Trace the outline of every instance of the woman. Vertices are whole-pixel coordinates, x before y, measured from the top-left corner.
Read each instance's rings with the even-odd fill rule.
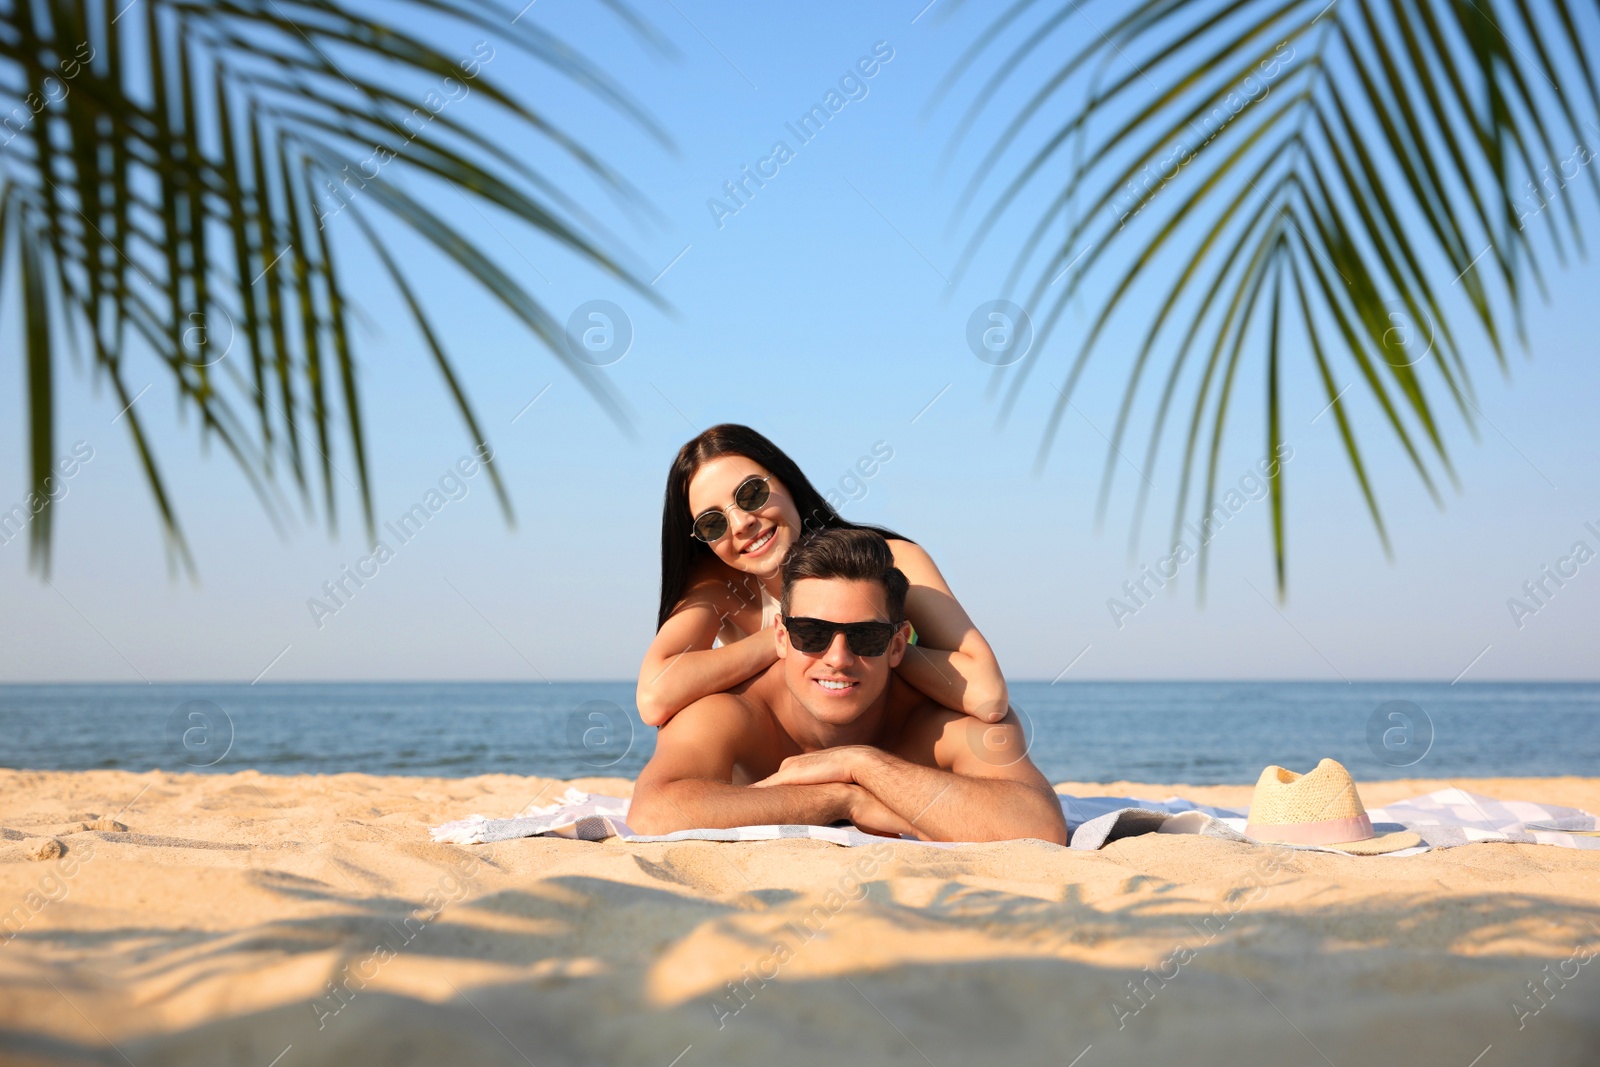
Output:
[[[782,585],[780,567],[787,551],[805,533],[819,528],[860,526],[840,517],[787,455],[757,431],[738,424],[722,424],[705,431],[682,447],[670,469],[665,498],[662,531],[662,580],[657,633],[641,665],[636,702],[644,722],[657,727],[700,697],[729,689],[768,667],[778,658],[773,624]],[[1008,704],[1007,688],[991,648],[954,597],[927,552],[890,530],[868,526],[888,539],[897,566],[911,583],[905,606],[915,641],[897,669],[903,679],[942,705],[993,723],[1004,717]]]

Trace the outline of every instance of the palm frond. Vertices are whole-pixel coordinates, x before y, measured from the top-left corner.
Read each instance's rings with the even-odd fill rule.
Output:
[[[1525,345],[1526,282],[1544,292],[1543,257],[1586,253],[1576,199],[1584,188],[1600,199],[1600,79],[1600,6],[1560,0],[1105,0],[1018,0],[992,19],[953,68],[940,94],[967,78],[983,77],[951,140],[952,152],[982,129],[1004,84],[1034,79],[1015,111],[990,119],[995,133],[978,154],[961,203],[985,202],[962,259],[965,270],[1011,214],[1029,220],[1004,285],[1037,319],[1030,355],[1007,369],[1001,417],[1009,415],[1085,287],[1108,280],[1107,295],[1074,341],[1039,451],[1043,463],[1081,376],[1114,323],[1135,317],[1138,333],[1102,475],[1096,518],[1106,513],[1124,439],[1153,363],[1165,358],[1167,373],[1153,413],[1144,470],[1154,468],[1167,421],[1188,405],[1173,528],[1176,537],[1198,484],[1198,515],[1210,515],[1242,357],[1261,361],[1266,457],[1284,444],[1285,354],[1305,348],[1384,552],[1390,542],[1353,424],[1350,388],[1358,383],[1436,504],[1439,475],[1456,482],[1440,398],[1475,436],[1478,415],[1467,337],[1482,338],[1504,373],[1508,335]],[[1283,471],[1276,468],[1267,485],[1274,568],[1280,599],[1287,585]],[[1426,347],[1395,341],[1405,322],[1426,334]],[[1133,509],[1132,551],[1150,486],[1146,478]],[[1052,291],[1066,266],[1077,263],[1069,282]]]
[[[191,556],[135,402],[141,386],[132,367],[151,357],[150,379],[170,381],[181,414],[196,414],[201,443],[218,440],[242,471],[278,529],[289,509],[278,484],[286,472],[304,511],[336,530],[340,496],[354,494],[368,537],[376,535],[349,280],[340,268],[341,226],[370,242],[415,321],[465,427],[480,442],[485,432],[427,311],[390,248],[407,231],[438,250],[519,319],[624,431],[627,412],[607,378],[570,356],[555,315],[516,278],[430,207],[421,187],[501,216],[662,307],[659,296],[623,261],[622,243],[585,205],[572,173],[640,225],[659,219],[640,191],[558,122],[548,106],[512,89],[511,70],[486,67],[499,50],[537,63],[625,116],[668,151],[672,142],[652,117],[592,60],[496,0],[142,0],[138,8],[73,0],[0,0],[0,286],[17,285],[26,365],[30,476],[40,493],[55,461],[55,374],[63,353],[86,353],[96,381],[110,380],[159,514],[173,567],[193,573]],[[620,0],[606,0],[625,28],[661,55],[672,51],[665,39]],[[32,563],[48,574],[52,525],[48,507],[31,524]],[[514,513],[497,465],[489,471],[508,522]],[[470,118],[451,104],[475,96]],[[501,129],[484,134],[485,107]]]

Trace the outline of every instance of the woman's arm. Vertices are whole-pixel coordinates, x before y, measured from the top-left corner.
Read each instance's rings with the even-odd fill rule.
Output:
[[[918,644],[909,647],[898,668],[901,677],[930,698],[944,706],[990,722],[999,722],[1007,713],[1009,696],[1007,686],[993,651],[954,596],[926,550],[906,541],[891,541],[896,564],[910,582],[905,611],[917,633]]]
[[[713,600],[692,594],[660,628],[642,662],[636,692],[636,702],[641,718],[647,725],[659,727],[679,711],[700,698],[729,689],[771,665],[777,658],[775,628],[767,627],[723,647],[710,647],[722,625],[722,614]]]

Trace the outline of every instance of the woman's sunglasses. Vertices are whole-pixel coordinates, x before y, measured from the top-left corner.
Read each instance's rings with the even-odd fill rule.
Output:
[[[740,483],[733,495],[733,505],[746,513],[764,507],[770,498],[769,476],[752,476]],[[692,536],[709,544],[717,541],[729,533],[730,523],[723,509],[709,508],[695,517],[691,532]]]
[[[859,657],[873,657],[885,653],[894,635],[899,629],[899,624],[884,622],[839,623],[821,619],[783,615],[782,619],[792,646],[802,653],[817,654],[825,652],[831,644],[835,633],[840,632],[845,634],[847,646],[852,654]]]

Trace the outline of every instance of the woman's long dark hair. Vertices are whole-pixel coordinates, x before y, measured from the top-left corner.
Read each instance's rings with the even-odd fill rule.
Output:
[[[708,545],[690,536],[691,520],[687,491],[692,477],[706,462],[724,455],[740,455],[757,462],[779,480],[792,498],[802,519],[801,537],[816,530],[830,528],[868,529],[889,539],[910,540],[888,529],[846,521],[826,501],[790,457],[759,432],[739,424],[723,424],[711,427],[686,443],[679,451],[670,469],[664,499],[662,530],[662,572],[657,629],[666,622],[682,598],[692,570],[701,559],[715,556]]]

